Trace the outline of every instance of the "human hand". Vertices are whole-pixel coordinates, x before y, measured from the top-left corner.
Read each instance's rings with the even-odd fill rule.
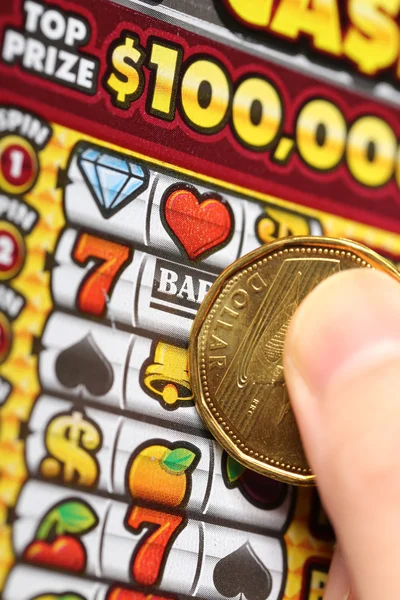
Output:
[[[400,598],[400,284],[386,274],[368,269],[356,269],[337,274],[322,282],[302,303],[295,314],[287,334],[284,353],[285,376],[294,410],[310,465],[316,476],[322,501],[335,529],[338,543],[332,564],[324,600],[394,600]]]

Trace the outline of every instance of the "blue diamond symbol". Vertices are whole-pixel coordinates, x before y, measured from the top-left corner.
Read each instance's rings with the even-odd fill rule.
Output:
[[[106,152],[102,149],[94,147],[87,147],[78,157],[78,165],[87,185],[91,192],[104,218],[109,218],[134,199],[147,188],[149,179],[148,169],[127,156]]]

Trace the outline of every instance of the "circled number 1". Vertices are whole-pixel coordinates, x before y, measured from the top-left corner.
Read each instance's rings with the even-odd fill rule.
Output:
[[[17,179],[21,177],[23,167],[24,155],[21,151],[13,149],[10,154],[10,159],[11,163],[10,174],[13,178]]]

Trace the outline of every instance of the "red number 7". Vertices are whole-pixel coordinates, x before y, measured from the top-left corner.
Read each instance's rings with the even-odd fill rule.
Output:
[[[114,587],[109,590],[106,600],[174,600],[170,597],[170,598],[153,595],[152,593],[148,594],[124,588],[118,587]]]
[[[162,572],[163,562],[166,558],[166,554],[174,539],[183,520],[182,516],[161,512],[139,506],[134,506],[127,520],[127,525],[133,530],[138,530],[145,524],[151,525],[153,524],[158,525],[155,531],[150,531],[141,544],[139,549],[135,552],[132,567],[132,573],[137,583],[147,586],[155,584]]]
[[[99,238],[87,233],[83,233],[78,238],[73,251],[73,258],[80,264],[85,265],[89,259],[100,259],[100,264],[96,264],[89,272],[82,282],[78,293],[77,306],[81,311],[101,317],[106,305],[106,301],[117,276],[123,267],[130,258],[130,252],[128,247],[103,239]]]

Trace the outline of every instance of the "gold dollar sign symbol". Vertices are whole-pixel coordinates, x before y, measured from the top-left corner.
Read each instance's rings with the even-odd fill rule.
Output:
[[[132,34],[126,34],[120,38],[121,43],[116,46],[112,52],[111,59],[111,72],[106,81],[106,84],[111,94],[115,96],[114,101],[118,106],[125,108],[129,108],[130,104],[142,94],[144,79],[141,67],[144,57],[144,52],[139,46],[137,37]]]
[[[101,445],[101,434],[96,426],[85,418],[82,413],[76,411],[71,414],[59,416],[52,420],[47,428],[45,442],[49,456],[42,460],[40,470],[42,475],[47,478],[55,478],[60,477],[64,482],[75,483],[85,486],[91,486],[96,482],[99,470],[97,461],[93,454]]]

